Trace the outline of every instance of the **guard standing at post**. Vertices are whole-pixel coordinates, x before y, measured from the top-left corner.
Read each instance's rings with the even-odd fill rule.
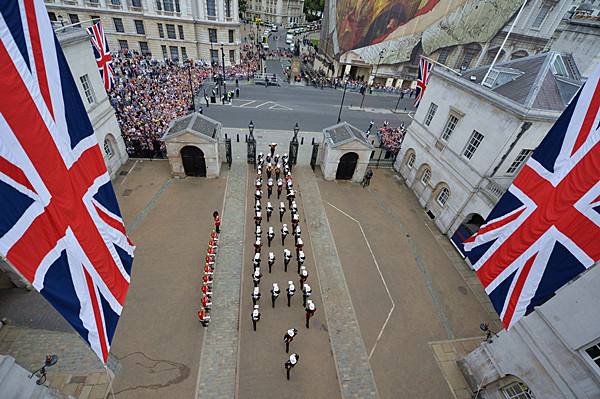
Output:
[[[299,355],[297,353],[293,353],[286,362],[285,361],[284,367],[286,371],[287,380],[290,380],[290,372],[293,367],[297,364],[299,359]]]
[[[271,272],[272,266],[275,262],[275,256],[273,252],[269,252],[268,260],[269,272],[270,274]]]
[[[285,345],[286,349],[286,353],[289,353],[289,344],[291,343],[298,332],[298,330],[294,328],[292,328],[287,330],[283,338]]]
[[[262,275],[260,271],[260,268],[255,268],[253,274],[253,281],[254,287],[258,287],[260,283],[260,278],[261,280]]]
[[[253,305],[256,305],[258,301],[259,301],[261,296],[260,292],[259,287],[255,286],[251,295],[252,301],[253,301]]]
[[[267,237],[268,241],[268,247],[272,246],[271,245],[271,243],[274,238],[274,230],[272,226],[269,226],[268,229]]]
[[[279,208],[280,222],[282,222],[283,218],[283,216],[286,210],[285,205],[283,202],[280,202]]]
[[[306,326],[307,330],[309,328],[310,320],[314,315],[316,311],[316,307],[313,302],[312,300],[307,300],[307,305],[305,309],[306,315],[305,313],[306,321]]]
[[[302,288],[303,296],[303,307],[306,307],[307,305],[307,301],[310,297],[312,294],[312,288],[307,284],[303,284]]]
[[[260,315],[259,307],[260,306],[255,304],[253,310],[251,314],[251,317],[253,325],[253,330],[256,331],[257,323],[260,319],[261,313]]]
[[[291,299],[295,293],[295,287],[292,281],[288,281],[288,287],[286,288],[287,296],[287,302],[289,308],[291,304]]]
[[[289,230],[288,229],[287,224],[283,224],[281,229],[281,233],[282,245],[285,245],[285,239],[288,234],[289,234]]]
[[[271,203],[272,202],[267,202],[266,208],[267,214],[267,222],[269,222],[271,216],[273,211],[273,207]]]
[[[291,252],[288,248],[284,249],[284,271],[287,272],[287,268],[289,263],[290,263],[291,257]]]
[[[280,294],[280,288],[278,287],[278,283],[273,283],[270,292],[271,292],[272,308],[276,307],[275,306],[275,302],[278,297]]]

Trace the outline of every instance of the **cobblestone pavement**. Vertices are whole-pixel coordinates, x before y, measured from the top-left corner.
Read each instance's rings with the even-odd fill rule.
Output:
[[[369,189],[347,182],[326,182],[319,178],[319,186],[327,214],[336,242],[363,339],[371,356],[370,362],[381,398],[398,398],[398,391],[411,398],[451,398],[451,393],[432,353],[429,342],[456,338],[471,337],[481,334],[478,327],[481,322],[492,322],[498,318],[487,312],[474,290],[478,287],[469,285],[456,268],[460,259],[456,253],[446,251],[435,236],[435,228],[429,225],[426,216],[410,190],[396,180],[391,170],[377,169]],[[382,277],[389,288],[395,306],[388,323],[383,327],[391,305],[383,284]],[[380,278],[377,267],[381,269]]]
[[[227,171],[218,179],[188,178],[171,180],[169,165],[167,161],[132,161],[136,165],[128,176],[119,177],[114,184],[131,239],[136,246],[132,277],[126,303],[110,351],[119,361],[121,370],[116,373],[114,388],[116,398],[190,398],[194,395],[204,329],[198,322],[196,313],[199,307],[202,270],[202,262],[212,226],[212,211],[222,208]]]
[[[288,206],[284,190],[281,199],[277,200],[276,193],[268,200],[265,180],[263,188],[264,194],[261,202],[263,207],[263,239],[260,288],[262,297],[259,302],[261,315],[256,332],[253,331],[250,315],[252,310],[251,294],[253,289],[252,276],[253,268],[252,263],[254,236],[253,206],[254,180],[254,170],[250,169],[248,185],[247,219],[240,329],[240,350],[238,399],[270,398],[276,395],[287,398],[331,399],[340,397],[335,365],[329,342],[329,327],[326,321],[322,300],[319,276],[312,253],[305,210],[305,186],[296,179],[294,181],[306,258],[305,265],[309,273],[308,283],[312,289],[312,299],[317,307],[317,311],[311,321],[310,329],[305,329],[305,319],[295,257],[294,238],[290,233],[282,246],[280,230],[282,226],[278,213],[278,205],[281,200]],[[289,328],[295,328],[299,331],[290,346],[290,353],[297,352],[300,356],[299,364],[291,371],[291,379],[287,382],[283,365],[287,357],[282,337]],[[278,282],[281,292],[275,307],[271,306],[270,291],[273,282]],[[288,309],[285,288],[291,279],[297,290]],[[286,247],[292,251],[293,258],[286,273],[283,264],[283,251]],[[275,209],[273,217],[267,223],[265,209],[267,201],[271,201]],[[266,236],[269,225],[275,230],[275,238],[269,248]],[[276,261],[269,274],[267,260],[269,251],[276,255]],[[292,231],[289,208],[284,215],[283,223]],[[267,152],[266,142],[257,146],[258,151]],[[280,145],[277,150],[282,152],[287,150]]]
[[[244,161],[236,160],[232,164],[228,179],[224,207],[222,215],[222,232],[220,238],[220,247],[214,275],[211,321],[204,337],[195,397],[204,399],[219,398],[234,398],[236,386],[236,372],[238,360],[238,337],[240,302],[240,290],[243,256],[245,201],[246,173],[247,167]]]

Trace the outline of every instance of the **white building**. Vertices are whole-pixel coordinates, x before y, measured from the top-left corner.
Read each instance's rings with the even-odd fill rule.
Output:
[[[510,330],[500,332],[498,337],[492,337],[493,343],[484,343],[458,363],[473,393],[478,392],[480,398],[493,399],[585,399],[600,398],[600,323],[598,308],[600,301],[600,268],[597,264],[557,291],[554,297],[517,322]]]
[[[100,76],[88,35],[80,29],[69,29],[61,31],[57,35],[90,120],[102,151],[107,168],[112,179],[117,173],[119,168],[127,161],[128,157],[118,122]]]
[[[220,63],[221,58],[220,49],[222,42],[224,49],[226,65],[239,63],[240,59],[239,47],[240,43],[238,0],[45,0],[50,19],[59,25],[69,25],[81,22],[84,27],[91,26],[91,20],[101,19],[108,38],[111,51],[128,48],[145,54],[150,53],[156,59],[173,59],[184,60],[188,58],[214,61]]]
[[[434,68],[425,94],[408,130],[401,150],[394,165],[439,229],[452,240],[460,251],[462,241],[476,231],[511,183],[521,167],[549,130],[579,88],[579,73],[571,57],[550,52],[497,64],[482,86],[487,66],[465,71],[461,77],[439,67]]]
[[[246,17],[249,19],[259,18],[264,22],[287,26],[290,26],[295,23],[297,24],[301,24],[305,22],[304,11],[304,0],[248,0],[247,5]]]

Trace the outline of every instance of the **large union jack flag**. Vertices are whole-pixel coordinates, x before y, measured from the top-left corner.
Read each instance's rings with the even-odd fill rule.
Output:
[[[599,66],[552,128],[524,166],[478,232],[464,242],[464,246],[469,258],[504,325],[508,329],[531,310],[553,296],[556,290],[593,265],[600,259],[600,88],[599,82],[600,70]]]
[[[425,57],[421,57],[419,63],[419,69],[416,90],[416,97],[414,105],[417,108],[423,96],[430,78],[431,72],[433,68],[433,64]]]
[[[112,67],[112,60],[107,40],[101,21],[97,21],[99,22],[86,29],[91,38],[91,41],[99,71],[104,84],[105,89],[108,93],[113,88],[114,82],[114,73]]]
[[[93,129],[58,41],[52,29],[43,0],[0,1],[0,210],[0,252],[65,318],[105,363],[129,285],[134,247],[128,239],[115,195]]]

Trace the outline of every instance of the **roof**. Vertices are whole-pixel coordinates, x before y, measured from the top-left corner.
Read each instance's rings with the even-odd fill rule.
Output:
[[[556,111],[563,111],[582,84],[581,76],[573,58],[569,55],[561,54],[554,51],[548,52],[495,64],[488,79],[487,85],[479,85],[482,90],[490,90],[529,109]],[[489,65],[467,70],[462,74],[462,78],[471,82],[480,84],[488,71]],[[557,63],[561,65],[561,69],[556,68]]]
[[[219,139],[217,136],[221,129],[222,124],[219,122],[203,115],[199,113],[193,113],[174,120],[171,123],[165,134],[163,135],[162,140],[168,140],[186,133],[190,133],[205,138],[209,138],[215,140]]]
[[[323,132],[325,136],[325,140],[329,142],[332,147],[336,147],[353,141],[357,141],[368,147],[369,149],[373,149],[373,146],[366,140],[365,135],[362,131],[346,122],[342,122],[324,129]]]

